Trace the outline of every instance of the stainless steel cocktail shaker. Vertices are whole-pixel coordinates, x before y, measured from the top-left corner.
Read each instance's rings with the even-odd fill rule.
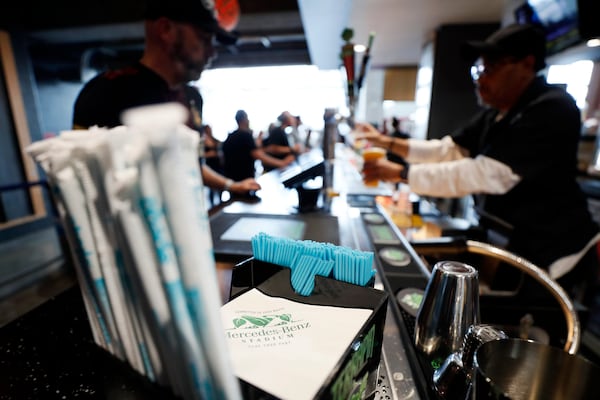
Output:
[[[415,343],[417,348],[431,359],[437,359],[443,361],[448,355],[461,349],[464,337],[469,327],[479,323],[479,296],[478,273],[474,267],[460,262],[450,261],[443,261],[435,264],[429,281],[426,288],[422,304],[417,315],[415,331]]]

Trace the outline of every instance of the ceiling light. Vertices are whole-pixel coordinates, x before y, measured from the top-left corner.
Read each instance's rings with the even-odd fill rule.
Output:
[[[260,42],[261,40],[262,45],[266,48],[270,48],[271,46],[271,41],[268,37],[264,36],[266,37],[261,37]]]
[[[355,53],[362,53],[366,51],[366,46],[362,44],[356,44],[355,43],[354,48]]]
[[[600,45],[600,38],[595,38],[587,41],[587,43],[586,43],[588,47],[599,47]]]

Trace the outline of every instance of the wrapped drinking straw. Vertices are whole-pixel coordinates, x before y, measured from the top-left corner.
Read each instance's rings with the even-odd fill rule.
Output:
[[[123,233],[123,244],[128,250],[129,256],[128,271],[131,278],[133,290],[138,298],[149,333],[153,340],[147,340],[154,345],[148,351],[158,383],[164,383],[169,382],[175,393],[181,395],[184,385],[181,378],[186,375],[182,368],[185,364],[178,341],[176,328],[172,321],[168,300],[164,291],[159,273],[159,264],[155,254],[154,243],[150,232],[139,207],[141,199],[137,182],[137,169],[131,168],[127,171],[120,171],[114,175],[118,188],[114,194],[116,198],[114,205],[117,226]]]
[[[114,317],[118,334],[128,361],[134,369],[143,374],[144,370],[142,359],[137,346],[137,340],[133,326],[132,320],[134,316],[131,305],[126,296],[114,251],[115,247],[111,244],[109,228],[106,224],[106,219],[103,215],[103,211],[98,209],[100,202],[98,185],[94,180],[88,166],[84,160],[85,156],[76,157],[72,162],[76,173],[81,184],[86,202],[86,209],[89,217],[92,235],[95,242],[101,269],[106,285],[106,290]]]
[[[124,359],[122,348],[116,334],[116,328],[106,293],[106,287],[101,273],[89,222],[85,207],[85,199],[72,167],[69,163],[72,147],[56,138],[35,142],[28,147],[27,151],[42,167],[46,174],[59,215],[65,227],[65,232],[76,268],[76,273],[79,280],[85,307],[88,314],[95,343],[121,359]]]
[[[83,288],[91,287],[90,292],[94,293],[96,315],[103,334],[103,338],[109,351],[118,357],[124,359],[123,349],[118,335],[113,313],[110,304],[104,277],[101,270],[92,231],[85,204],[85,197],[70,165],[57,172],[56,179],[61,191],[70,220],[77,235],[78,242],[81,249],[80,253],[85,257],[84,261],[86,268],[78,268],[79,272],[83,274],[83,278],[80,282],[85,283],[89,281],[90,285],[83,285]]]
[[[238,380],[233,372],[227,341],[223,335],[223,328],[220,310],[221,306],[221,296],[218,284],[217,270],[214,255],[210,223],[205,202],[204,188],[197,159],[197,149],[200,144],[197,133],[183,125],[179,125],[177,130],[180,148],[178,155],[183,172],[182,193],[188,193],[187,209],[195,214],[189,214],[195,224],[185,223],[186,217],[182,212],[177,220],[179,235],[187,234],[178,244],[185,244],[187,257],[180,260],[186,292],[196,330],[201,337],[213,376],[218,399],[242,399]],[[197,243],[204,243],[200,248]]]
[[[144,364],[145,357],[141,352],[145,347],[140,345],[142,340],[134,305],[129,297],[118,243],[116,239],[106,189],[105,173],[97,157],[98,150],[105,142],[108,131],[103,129],[96,132],[92,135],[79,131],[67,131],[61,132],[60,138],[69,143],[73,144],[73,150],[71,154],[71,162],[84,194],[86,210],[90,223],[92,235],[96,248],[101,270],[106,286],[107,295],[114,318],[118,336],[122,344],[126,359],[134,369],[142,374],[146,372],[147,368]]]
[[[204,191],[197,161],[198,134],[180,125],[182,113],[167,106],[140,113],[132,112],[149,122],[110,130],[94,128],[87,131],[64,131],[59,138],[34,147],[38,155],[48,153],[53,145],[65,146],[63,172],[54,180],[63,215],[72,220],[70,245],[80,257],[78,275],[84,296],[91,299],[86,305],[96,342],[131,365],[137,371],[162,384],[170,384],[175,394],[185,399],[242,399],[239,384],[231,366],[220,314],[221,301],[208,219],[203,198]],[[37,157],[51,171],[52,161]]]
[[[106,349],[121,359],[127,359],[134,368],[155,381],[154,368],[151,364],[152,343],[148,345],[143,321],[138,318],[139,312],[131,293],[129,280],[124,270],[121,249],[115,238],[113,219],[108,210],[103,169],[94,157],[102,153],[102,145],[106,143],[107,130],[95,128],[89,132],[79,131],[64,131],[58,139],[63,147],[68,146],[71,150],[68,156],[69,166],[79,163],[88,166],[94,173],[87,174],[96,177],[92,180],[98,194],[89,206],[93,209],[92,214],[88,211],[88,205],[78,176],[74,187],[65,187],[69,180],[58,180],[69,205],[68,220],[87,221],[88,225],[83,230],[79,221],[75,230],[80,240],[69,242],[72,251],[88,243],[88,247],[82,251],[92,268],[79,268],[88,277],[79,279],[84,301],[89,297],[86,292],[97,293],[99,306],[95,308],[103,318],[107,320],[114,335],[112,339],[120,346],[117,350],[109,348]],[[96,238],[94,234],[98,235],[98,229],[94,233],[90,219],[91,215],[100,215],[102,229],[110,239],[104,250],[104,271],[99,258],[99,253],[96,249]],[[119,332],[128,335],[129,353],[125,356]],[[94,313],[87,307],[92,325]],[[78,213],[73,206],[81,203],[81,209]],[[115,314],[120,316],[121,326],[115,319]],[[73,196],[79,192],[79,202]],[[113,266],[108,266],[106,262],[108,258]],[[93,290],[87,290],[88,281]],[[110,284],[105,283],[108,275]],[[88,249],[93,246],[93,252]],[[64,225],[68,228],[68,221]]]
[[[133,167],[127,165],[124,151],[134,139],[129,131],[124,127],[119,127],[110,130],[90,147],[88,157],[94,160],[90,163],[96,170],[96,175],[102,180],[113,233],[114,245],[119,255],[119,274],[130,311],[130,318],[137,342],[137,346],[143,363],[146,376],[153,381],[166,385],[169,381],[164,367],[164,363],[159,354],[159,334],[156,329],[153,316],[145,312],[145,295],[136,279],[138,270],[143,268],[152,261],[152,252],[147,253],[151,256],[146,258],[142,264],[136,264],[137,259],[134,255],[139,247],[137,241],[131,242],[131,238],[127,234],[127,225],[122,224],[119,218],[121,212],[127,208],[127,197],[124,201],[118,194],[127,193],[125,189],[131,182],[131,177],[137,177],[137,170]],[[144,240],[139,231],[137,236],[133,236],[134,240]],[[153,273],[143,275],[158,276],[157,267]],[[179,377],[182,373],[173,371],[172,376]],[[159,284],[156,296],[160,296],[162,292]],[[136,217],[140,219],[140,212]],[[145,232],[148,238],[149,233]],[[175,391],[180,387],[176,386]]]
[[[162,382],[162,376],[155,376],[157,370],[160,371],[161,366],[152,355],[153,344],[144,327],[145,322],[140,321],[139,304],[131,288],[131,280],[124,264],[123,253],[123,246],[119,244],[112,211],[110,207],[111,199],[109,192],[111,185],[112,161],[108,147],[108,137],[115,134],[118,129],[112,131],[93,129],[87,134],[81,131],[61,132],[61,138],[75,144],[77,150],[73,162],[79,169],[79,178],[86,186],[90,211],[88,211],[92,222],[93,233],[100,244],[101,265],[102,273],[107,283],[107,290],[112,312],[115,316],[117,328],[121,337],[125,337],[127,359],[134,369],[152,380],[159,378]]]
[[[214,384],[215,398],[224,399],[241,399],[239,384],[232,371],[227,345],[222,332],[222,323],[219,310],[221,303],[209,225],[203,201],[198,200],[204,195],[197,159],[198,134],[180,125],[185,116],[185,109],[179,105],[170,104],[166,105],[145,107],[126,112],[124,116],[125,123],[140,130],[150,140],[152,157],[168,217],[166,221],[172,236],[194,330],[201,340]]]
[[[175,393],[187,399],[196,397],[190,383],[196,379],[189,373],[185,346],[181,344],[178,325],[173,315],[163,281],[161,261],[167,262],[167,271],[169,263],[160,255],[171,255],[171,263],[175,262],[171,252],[159,250],[156,246],[154,232],[151,227],[157,225],[145,218],[141,183],[142,179],[151,182],[145,186],[155,186],[153,174],[155,174],[149,155],[150,149],[148,140],[139,133],[128,130],[124,132],[114,132],[109,138],[114,165],[114,170],[111,176],[114,181],[111,192],[112,205],[119,229],[123,234],[123,247],[128,249],[129,259],[128,270],[134,292],[142,308],[142,313],[159,354],[153,354],[150,347],[149,352],[159,382],[167,379]]]
[[[188,308],[183,284],[177,261],[174,244],[169,229],[156,169],[153,161],[149,152],[145,151],[139,155],[139,169],[140,201],[141,211],[153,239],[154,250],[159,261],[159,268],[162,285],[167,297],[170,310],[177,334],[180,354],[184,357],[184,374],[187,378],[183,389],[185,398],[214,398],[211,379],[203,350],[196,335]]]

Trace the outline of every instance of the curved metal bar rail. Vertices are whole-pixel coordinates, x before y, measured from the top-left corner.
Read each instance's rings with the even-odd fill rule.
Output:
[[[530,276],[551,293],[553,297],[557,300],[564,315],[567,327],[567,336],[564,347],[564,350],[571,354],[576,354],[579,348],[581,337],[581,329],[578,315],[571,299],[560,285],[550,277],[548,273],[531,262],[508,251],[490,244],[473,240],[456,241],[452,239],[448,241],[439,240],[439,248],[435,244],[436,240],[429,242],[423,248],[417,243],[412,243],[417,253],[426,254],[432,252],[439,251],[440,249],[455,253],[461,250],[471,253],[491,257],[505,262]]]

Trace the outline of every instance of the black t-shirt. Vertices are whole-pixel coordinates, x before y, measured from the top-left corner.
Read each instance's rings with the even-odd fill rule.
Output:
[[[268,136],[263,140],[263,146],[273,145],[284,146],[289,146],[289,142],[287,136],[283,128],[277,127],[270,131]],[[285,154],[284,156],[279,158],[285,158]]]
[[[185,85],[176,90],[170,89],[166,81],[153,71],[140,63],[135,64],[118,70],[104,72],[93,78],[87,83],[79,94],[74,106],[73,123],[74,128],[88,128],[95,125],[102,127],[114,127],[122,124],[120,115],[127,109],[140,106],[170,102],[179,102],[190,110],[194,109],[194,113],[198,116],[202,116],[202,99],[198,90],[194,87]],[[198,128],[201,121],[195,121],[191,111],[188,126]]]
[[[224,175],[234,180],[239,181],[248,178],[255,178],[255,160],[252,156],[251,152],[257,148],[255,141],[251,132],[239,129],[229,134],[222,147],[224,162]]]
[[[587,202],[576,181],[577,150],[580,132],[580,112],[572,98],[562,89],[548,84],[541,78],[537,78],[504,118],[496,122],[497,111],[490,109],[484,110],[473,118],[467,125],[453,134],[453,140],[460,146],[469,150],[471,157],[483,155],[504,163],[523,179],[516,186],[504,195],[476,195],[476,204],[484,213],[499,218],[513,226],[509,246],[511,250],[543,267],[559,257],[577,252],[588,242],[598,229],[592,220],[587,208]]]
[[[286,132],[283,128],[278,126],[270,131],[268,137],[263,140],[263,148],[269,145],[273,145],[284,146],[289,147],[289,143]],[[267,153],[274,157],[279,159],[283,159],[290,154],[283,154]],[[267,172],[275,168],[270,166],[265,165],[264,167]],[[291,147],[290,150],[291,153]]]

